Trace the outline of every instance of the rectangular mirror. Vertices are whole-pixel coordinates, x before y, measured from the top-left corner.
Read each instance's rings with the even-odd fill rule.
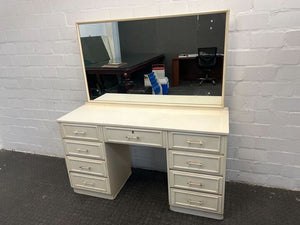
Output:
[[[77,28],[88,96],[88,100],[107,101],[138,102],[141,98],[145,101],[155,104],[172,104],[195,105],[223,106],[224,98],[224,91],[225,69],[227,29],[229,10],[218,12],[160,17],[112,21],[88,22],[77,23]]]

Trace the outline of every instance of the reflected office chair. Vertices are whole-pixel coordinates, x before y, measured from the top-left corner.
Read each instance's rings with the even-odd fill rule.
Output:
[[[216,61],[217,47],[208,47],[204,48],[198,48],[198,66],[200,67],[202,76],[203,74],[206,77],[200,78],[200,85],[201,85],[205,82],[211,82],[214,86],[216,82],[214,78],[210,77],[213,71],[213,69],[216,65]]]

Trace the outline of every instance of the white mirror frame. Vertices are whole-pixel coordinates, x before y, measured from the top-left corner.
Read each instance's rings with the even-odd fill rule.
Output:
[[[110,20],[88,21],[80,22],[76,22],[76,28],[80,51],[82,65],[85,83],[88,102],[95,103],[104,103],[125,104],[158,105],[172,106],[197,107],[203,107],[224,108],[225,89],[226,71],[227,47],[228,37],[229,17],[230,12],[227,8],[226,10],[212,11],[195,13],[181,14],[176,14],[163,16],[147,17],[125,18]],[[225,27],[224,50],[224,56],[222,82],[222,96],[210,96],[176,95],[154,95],[132,94],[119,94],[115,93],[109,94],[105,94],[94,100],[90,100],[86,73],[84,61],[81,44],[79,25],[86,24],[96,23],[125,21],[140,20],[148,19],[167,18],[182,16],[193,16],[198,15],[217,14],[220,13],[226,13]]]

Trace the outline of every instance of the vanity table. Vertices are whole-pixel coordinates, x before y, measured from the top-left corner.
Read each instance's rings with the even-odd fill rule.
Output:
[[[163,149],[166,153],[167,159],[168,191],[169,207],[173,211],[223,220],[224,204],[227,140],[227,136],[229,132],[229,117],[228,109],[224,107],[226,50],[229,10],[215,12],[134,19],[123,19],[111,21],[82,22],[76,24],[88,102],[80,107],[58,119],[65,154],[65,158],[71,186],[76,193],[114,200],[131,174],[131,158],[130,145],[144,146]],[[159,60],[166,64],[171,63],[175,52],[188,52],[201,46],[218,46],[219,51],[224,55],[222,63],[223,69],[219,71],[222,83],[217,96],[197,95],[187,95],[187,90],[192,86],[179,84],[181,95],[159,95],[107,93],[91,101],[90,91],[95,85],[93,80],[88,80],[86,72],[91,69],[90,65],[85,65],[84,55],[82,51],[81,38],[96,34],[97,39],[109,40],[104,49],[112,56],[122,55],[124,61],[127,55],[137,56],[137,61],[147,62],[148,66]],[[102,70],[109,75],[124,69],[131,65],[127,59],[128,65],[114,70],[110,68]],[[157,56],[149,61],[145,61],[141,56],[150,52]],[[136,72],[145,65],[137,64]],[[171,74],[167,66],[164,74]],[[144,78],[144,73],[135,75]],[[200,85],[192,88],[204,88]]]
[[[131,167],[129,145],[136,145],[147,146],[166,149],[167,158],[168,187],[170,210],[186,213],[218,219],[223,219],[227,138],[229,131],[228,121],[229,123],[228,108],[204,108],[186,107],[115,104],[111,103],[96,104],[91,102],[86,104],[58,119],[62,136],[70,182],[75,192],[108,199],[114,199],[125,183],[131,173]]]

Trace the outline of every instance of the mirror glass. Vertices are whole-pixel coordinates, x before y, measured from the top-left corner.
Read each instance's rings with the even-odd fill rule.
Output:
[[[208,14],[161,17],[155,18],[113,21],[109,22],[77,23],[80,40],[81,52],[89,98],[93,100],[106,93],[117,93],[126,94],[122,99],[131,98],[137,94],[152,95],[151,99],[163,98],[168,102],[171,98],[162,96],[176,96],[184,101],[184,96],[211,96],[221,98],[223,93],[224,69],[224,54],[227,11],[223,12]]]

